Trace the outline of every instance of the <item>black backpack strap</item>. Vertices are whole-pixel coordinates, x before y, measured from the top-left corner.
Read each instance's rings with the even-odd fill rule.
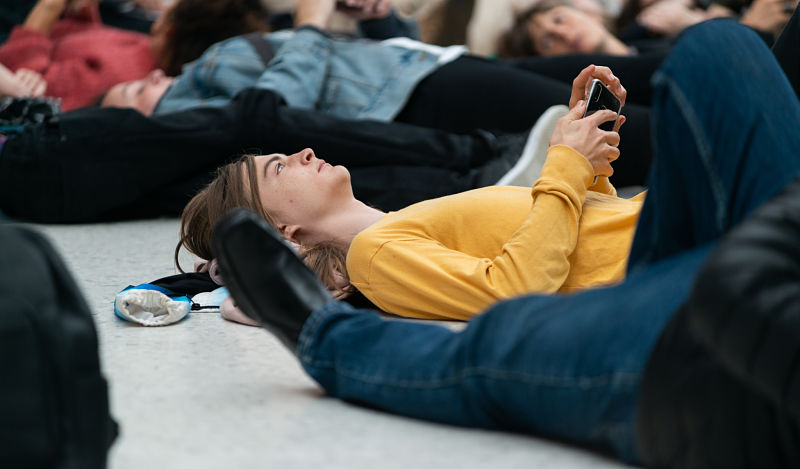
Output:
[[[264,37],[264,32],[253,32],[242,36],[246,40],[247,40],[256,51],[262,60],[265,66],[274,58],[274,51],[272,47]]]

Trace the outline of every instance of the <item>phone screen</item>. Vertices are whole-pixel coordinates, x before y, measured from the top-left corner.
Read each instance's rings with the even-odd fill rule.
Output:
[[[619,114],[620,110],[620,102],[616,96],[604,86],[600,80],[594,79],[591,84],[589,95],[587,99],[587,106],[583,117],[588,116],[599,110],[608,109],[613,111]],[[613,120],[600,125],[599,128],[608,131],[612,131],[615,123]]]

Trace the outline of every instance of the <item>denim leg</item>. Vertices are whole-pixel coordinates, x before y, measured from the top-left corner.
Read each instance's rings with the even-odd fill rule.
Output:
[[[634,416],[641,375],[651,350],[665,324],[685,298],[697,269],[709,248],[700,248],[655,264],[618,286],[566,296],[532,296],[501,302],[469,323],[463,332],[454,332],[437,324],[384,319],[373,312],[353,309],[344,303],[333,303],[314,313],[305,326],[296,352],[306,370],[330,395],[411,417],[459,425],[530,432],[612,450],[621,459],[635,463]]]
[[[800,174],[800,104],[785,76],[769,50],[754,32],[729,20],[716,20],[694,27],[686,32],[653,78],[655,93],[653,117],[654,162],[649,183],[650,190],[642,212],[630,255],[629,273],[656,260],[716,239]]]

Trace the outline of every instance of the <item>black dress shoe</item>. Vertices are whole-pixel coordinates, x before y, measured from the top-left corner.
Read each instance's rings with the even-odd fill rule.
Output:
[[[334,300],[315,275],[275,230],[265,221],[252,212],[242,209],[237,209],[223,217],[215,226],[212,238],[215,251],[226,285],[237,304],[244,314],[257,321],[284,342],[291,350],[295,350],[302,327],[312,312]]]

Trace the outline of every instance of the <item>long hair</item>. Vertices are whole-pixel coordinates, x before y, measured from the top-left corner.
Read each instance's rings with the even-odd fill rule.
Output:
[[[570,0],[539,0],[535,4],[516,15],[512,27],[499,38],[498,45],[499,55],[504,58],[517,58],[541,55],[536,48],[530,33],[529,24],[530,20],[533,16],[545,13],[559,6],[565,6],[581,10]],[[612,21],[605,13],[601,13],[603,26],[612,34],[616,29]],[[632,0],[630,3],[636,3],[636,0]]]
[[[179,240],[174,253],[174,261],[179,271],[183,272],[179,262],[179,253],[182,248],[203,259],[210,260],[215,257],[213,250],[211,237],[214,226],[225,214],[236,208],[244,208],[252,211],[261,217],[277,230],[274,218],[267,208],[261,203],[258,191],[258,182],[255,164],[255,155],[246,155],[235,161],[219,168],[214,179],[191,199],[182,212]],[[350,287],[345,265],[346,252],[330,244],[324,243],[311,246],[300,246],[298,252],[308,266],[316,273],[320,280],[330,291],[347,291]]]
[[[209,46],[226,39],[256,31],[268,31],[267,22],[268,12],[259,0],[178,0],[174,6],[165,12],[164,22],[171,30],[170,36],[157,59],[158,65],[168,76],[178,76],[183,65],[200,57]]]

